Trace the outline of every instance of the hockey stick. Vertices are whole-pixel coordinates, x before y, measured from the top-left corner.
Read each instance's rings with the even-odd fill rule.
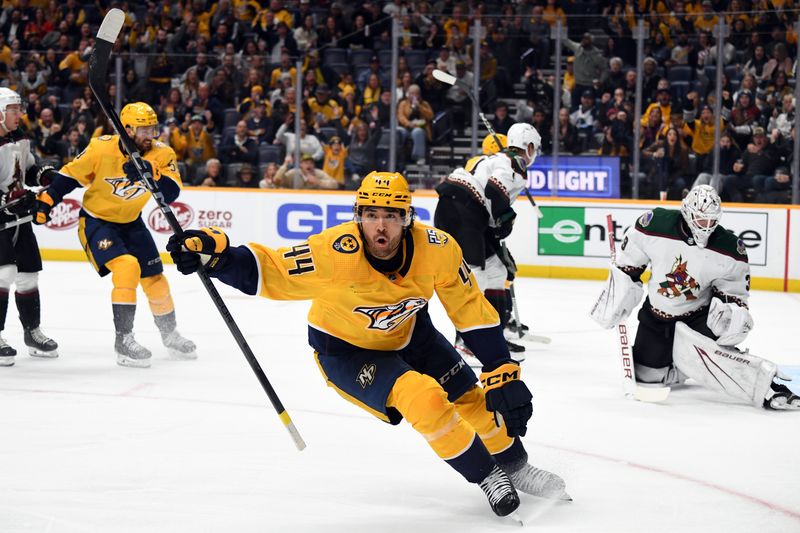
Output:
[[[454,76],[442,70],[436,69],[432,73],[435,79],[450,86],[456,85],[466,92],[478,113],[479,117],[490,134],[494,139],[499,149],[503,150],[503,145],[498,137],[491,124],[481,110],[476,97],[473,93],[471,88],[465,83]],[[526,184],[524,191],[538,218],[542,219],[543,215],[535,202]]]
[[[89,62],[89,84],[104,113],[112,123],[126,152],[130,157],[145,186],[152,195],[175,235],[182,236],[184,232],[175,216],[155,182],[152,175],[147,171],[136,145],[123,126],[107,95],[106,82],[108,67],[113,48],[125,19],[125,13],[114,7],[105,16],[98,31],[96,43]],[[259,381],[281,420],[289,432],[298,450],[303,450],[306,445],[266,376],[222,298],[214,286],[208,273],[200,268],[197,272],[205,288]]]
[[[514,287],[513,279],[509,284],[509,292],[511,297],[512,309],[516,326],[516,331],[520,340],[524,340],[546,344],[551,343],[551,339],[546,336],[534,335],[525,333],[522,327],[522,323],[519,316],[519,312]],[[501,251],[503,255],[502,261],[506,267],[512,271],[512,273],[516,273],[516,267],[512,259],[504,241],[500,241]]]
[[[26,223],[32,221],[33,217],[32,215],[28,215],[17,219],[16,220],[10,221],[0,226],[0,231],[2,231],[16,227]]]
[[[626,397],[646,402],[661,402],[666,400],[671,390],[669,387],[647,387],[638,385],[636,380],[629,335],[626,323],[622,321],[617,327],[617,338],[618,355],[622,368],[622,383],[623,391]],[[607,214],[607,232],[610,249],[611,263],[611,268],[615,268],[616,252],[614,238],[614,227],[612,215]]]

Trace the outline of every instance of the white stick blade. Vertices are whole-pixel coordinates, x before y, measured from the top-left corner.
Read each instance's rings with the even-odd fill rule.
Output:
[[[650,387],[636,386],[634,393],[634,398],[639,401],[646,402],[661,402],[666,401],[671,391],[670,387]]]
[[[441,82],[449,85],[453,85],[457,79],[456,77],[444,71],[437,69],[432,72],[434,78]]]
[[[125,20],[125,15],[123,11],[114,7],[107,13],[102,22],[97,34],[97,38],[104,40],[113,44],[116,40],[121,30]]]

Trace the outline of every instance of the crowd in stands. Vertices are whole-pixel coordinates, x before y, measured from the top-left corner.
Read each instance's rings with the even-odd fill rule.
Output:
[[[123,85],[108,85],[113,100],[119,90],[122,102],[145,101],[154,106],[163,125],[161,139],[176,150],[185,182],[190,185],[283,188],[354,188],[364,174],[387,163],[389,138],[394,134],[401,148],[400,166],[429,163],[431,144],[444,140],[436,131],[438,118],[447,116],[455,134],[463,133],[471,121],[470,96],[457,85],[445,87],[431,75],[436,68],[446,70],[470,86],[478,76],[482,104],[498,133],[505,133],[514,121],[531,121],[543,137],[543,153],[610,155],[622,158],[623,190],[630,194],[632,179],[638,179],[642,197],[680,199],[695,181],[713,184],[728,201],[787,201],[792,179],[797,35],[797,9],[788,0],[631,0],[591,2],[580,0],[453,1],[371,0],[353,2],[296,0],[183,0],[154,2],[6,0],[0,13],[0,84],[18,91],[27,103],[26,125],[33,137],[37,156],[61,165],[76,157],[93,137],[113,132],[87,87],[88,59],[96,30],[107,9],[117,6],[128,14],[116,52],[122,59]],[[717,55],[713,31],[721,17],[730,27],[723,54],[721,117],[714,114]],[[555,41],[549,35],[558,21],[569,31],[563,43],[563,79],[554,80]],[[646,23],[645,62],[638,71],[632,32],[640,18]],[[396,80],[391,79],[391,17],[398,17],[400,50]],[[631,178],[634,127],[640,131],[641,175]],[[642,122],[633,124],[637,74],[643,76]],[[553,109],[557,87],[561,87],[557,147],[553,147]],[[302,61],[302,108],[296,107],[296,61]],[[720,129],[719,174],[712,173],[715,130]],[[389,130],[393,90],[397,94],[397,132]],[[481,20],[480,40],[473,39],[473,21]],[[299,139],[295,132],[295,113],[301,114]],[[293,159],[297,144],[302,157]]]

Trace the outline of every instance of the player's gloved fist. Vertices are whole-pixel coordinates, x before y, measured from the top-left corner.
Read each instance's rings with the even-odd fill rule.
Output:
[[[41,191],[36,195],[34,205],[32,206],[33,222],[38,225],[46,224],[50,219],[50,212],[55,203],[55,202],[49,193],[47,189]]]
[[[493,367],[485,367],[480,377],[485,393],[487,410],[494,413],[499,426],[498,414],[501,416],[506,425],[506,430],[509,437],[523,436],[526,434],[527,424],[532,415],[532,395],[526,384],[520,379],[521,369],[517,363],[506,359]]]
[[[25,189],[15,189],[0,195],[0,205],[7,205],[7,207],[3,210],[10,215],[24,215],[29,213],[34,204],[36,195],[32,191]]]
[[[512,231],[517,214],[513,209],[509,209],[498,217],[496,221],[497,225],[494,230],[496,238],[503,240],[508,237]]]
[[[140,174],[137,170],[133,160],[130,159],[123,164],[123,170],[125,173],[128,180],[133,183],[143,180]],[[157,177],[154,173],[153,167],[151,163],[147,160],[141,159],[142,163],[145,168],[145,172],[150,174],[153,178],[157,180]]]
[[[180,236],[174,235],[168,240],[167,249],[181,274],[190,274],[196,272],[203,265],[210,271],[221,267],[225,259],[224,253],[229,249],[229,238],[219,227],[209,227],[196,230],[187,230]]]

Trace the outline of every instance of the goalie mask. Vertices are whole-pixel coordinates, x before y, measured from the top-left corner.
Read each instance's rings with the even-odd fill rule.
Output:
[[[411,197],[407,181],[400,173],[372,171],[362,181],[357,193],[356,203],[354,207],[355,221],[360,223],[363,207],[380,207],[400,210],[403,220],[403,226],[406,228],[410,227],[413,217],[413,208],[411,204]]]
[[[714,231],[722,214],[721,201],[719,196],[714,188],[708,185],[699,185],[691,189],[682,202],[681,211],[683,218],[687,224],[697,245],[704,249],[711,235]]]

